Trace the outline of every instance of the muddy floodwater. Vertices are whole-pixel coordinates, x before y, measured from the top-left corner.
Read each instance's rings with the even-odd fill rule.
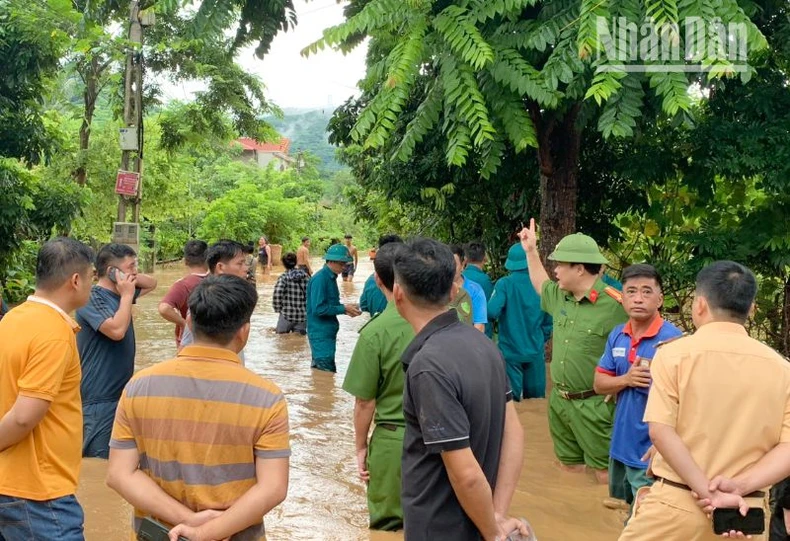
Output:
[[[364,489],[356,474],[352,419],[353,399],[340,388],[360,328],[367,320],[367,314],[353,320],[341,315],[337,354],[338,375],[310,370],[310,352],[306,337],[295,335],[278,336],[274,333],[277,317],[271,306],[273,284],[281,269],[275,267],[271,276],[262,279],[259,271],[257,286],[260,300],[252,318],[252,329],[246,351],[246,367],[277,383],[287,396],[290,417],[292,450],[289,493],[286,501],[266,516],[267,540],[272,541],[305,540],[402,540],[399,534],[371,533],[367,528],[367,513]],[[607,494],[606,488],[596,484],[591,474],[574,474],[560,471],[554,461],[547,424],[545,400],[532,400],[515,404],[525,431],[524,464],[510,514],[527,517],[541,541],[610,541],[618,538],[623,516],[602,507],[601,501]],[[104,485],[106,463],[98,459],[83,460],[78,496],[85,510],[86,539],[90,541],[129,540],[131,509],[115,493]],[[136,364],[139,369],[172,357],[175,353],[173,326],[158,316],[157,307],[169,286],[185,272],[178,267],[157,271],[159,289],[139,301],[133,314],[138,347]],[[365,257],[352,284],[338,280],[342,302],[357,302],[365,280],[372,271],[372,264]],[[315,260],[312,265],[318,269],[321,261]]]

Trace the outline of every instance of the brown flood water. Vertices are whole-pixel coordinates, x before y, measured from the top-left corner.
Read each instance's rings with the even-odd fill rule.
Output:
[[[287,396],[290,413],[292,456],[288,499],[266,516],[267,538],[271,541],[309,540],[343,541],[358,540],[386,541],[402,539],[402,535],[371,532],[367,529],[367,511],[364,489],[356,474],[352,423],[353,399],[340,388],[359,329],[367,320],[367,315],[354,319],[341,317],[337,354],[338,375],[310,370],[310,350],[305,337],[291,335],[279,336],[274,333],[277,317],[271,306],[272,287],[280,270],[275,268],[271,277],[257,278],[260,300],[252,319],[252,330],[246,350],[247,367],[278,384]],[[524,467],[511,508],[511,515],[527,517],[541,541],[608,541],[617,539],[623,520],[616,512],[603,508],[601,501],[607,494],[606,488],[596,484],[591,474],[564,473],[555,465],[548,431],[545,400],[531,400],[516,405],[525,433]],[[84,459],[78,496],[85,510],[86,541],[128,540],[131,509],[117,494],[104,485],[106,463],[98,459]],[[159,290],[140,300],[134,313],[137,342],[137,369],[172,357],[175,353],[172,325],[161,319],[157,311],[158,304],[170,285],[184,273],[180,267],[157,271]],[[356,302],[372,269],[370,261],[365,257],[352,284],[339,282],[342,302]],[[322,262],[314,260],[314,269]]]

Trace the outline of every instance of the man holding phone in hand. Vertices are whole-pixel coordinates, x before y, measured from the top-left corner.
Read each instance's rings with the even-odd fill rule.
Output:
[[[604,499],[604,506],[615,509],[621,501],[630,509],[634,503],[637,491],[642,487],[651,485],[652,481],[647,476],[648,463],[641,459],[651,446],[647,425],[643,420],[651,380],[649,365],[659,346],[682,335],[681,331],[661,317],[660,310],[663,304],[662,283],[661,277],[653,266],[645,264],[635,264],[626,268],[623,273],[623,307],[630,318],[627,323],[616,326],[609,335],[605,349],[595,373],[594,388],[598,394],[615,395],[617,399],[610,451],[609,466],[609,491],[611,498]]]
[[[757,289],[756,278],[748,268],[731,261],[718,261],[702,269],[697,276],[695,295],[691,310],[696,333],[659,348],[651,364],[652,383],[644,418],[657,453],[653,458],[652,469],[656,479],[620,537],[620,541],[646,541],[672,539],[696,541],[718,540],[713,525],[720,526],[720,518],[734,519],[735,530],[741,530],[739,517],[754,507],[756,531],[762,531],[764,524],[758,517],[765,505],[764,489],[787,476],[790,469],[790,365],[774,350],[749,336],[744,325],[753,307]],[[717,508],[713,513],[713,523],[697,505],[695,494],[706,504]]]
[[[132,315],[132,306],[140,296],[147,294],[156,288],[157,282],[155,278],[138,272],[136,251],[126,245],[112,243],[103,247],[98,253],[95,264],[98,281],[92,288],[89,303],[76,311],[76,319],[81,328],[77,336],[82,371],[81,390],[84,423],[83,430],[83,457],[108,458],[110,436],[116,407],[124,387],[133,374],[136,347]]]

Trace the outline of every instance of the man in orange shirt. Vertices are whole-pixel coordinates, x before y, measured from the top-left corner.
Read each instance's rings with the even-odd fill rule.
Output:
[[[36,289],[34,295],[3,318],[0,324],[0,466],[0,541],[31,539],[67,541],[82,541],[84,515],[75,495],[81,460],[82,434],[82,413],[80,393],[81,371],[75,335],[80,326],[67,314],[88,303],[92,282],[93,252],[88,246],[69,238],[60,238],[47,242],[39,251],[36,267]]]

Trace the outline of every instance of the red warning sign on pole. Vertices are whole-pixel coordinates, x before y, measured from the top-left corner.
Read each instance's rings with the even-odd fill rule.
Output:
[[[115,192],[120,195],[133,196],[137,194],[138,184],[140,176],[139,173],[127,171],[119,170],[117,174]]]

